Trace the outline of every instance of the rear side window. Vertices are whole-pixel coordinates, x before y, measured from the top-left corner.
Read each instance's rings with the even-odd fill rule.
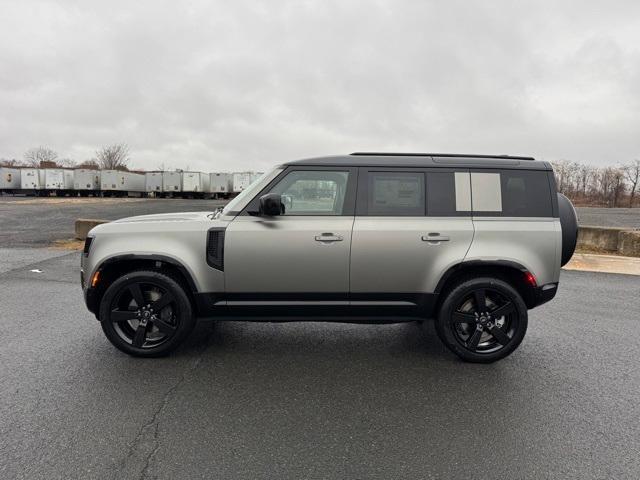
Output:
[[[469,216],[471,211],[471,192],[469,176],[469,172],[459,171],[444,171],[440,172],[436,171],[429,171],[427,174],[427,210],[429,216],[457,216],[464,215]]]
[[[367,211],[368,215],[393,216],[425,216],[425,186],[424,173],[420,172],[368,172],[368,180]]]
[[[508,170],[499,171],[471,172],[472,206],[474,214],[494,216],[519,217],[552,217],[553,213],[550,187],[546,171]]]

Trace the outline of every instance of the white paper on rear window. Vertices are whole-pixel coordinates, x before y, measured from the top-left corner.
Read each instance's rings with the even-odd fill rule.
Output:
[[[471,172],[471,179],[472,201],[472,210],[475,212],[502,212],[502,197],[500,177],[500,173],[483,173]]]

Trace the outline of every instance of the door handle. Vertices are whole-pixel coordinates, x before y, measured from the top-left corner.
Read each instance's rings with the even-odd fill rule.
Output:
[[[343,236],[332,233],[323,233],[315,236],[315,241],[322,242],[330,242],[343,241]]]
[[[421,237],[422,241],[431,242],[436,242],[449,241],[450,237],[445,235],[441,235],[438,233],[429,233],[428,235],[424,236]]]

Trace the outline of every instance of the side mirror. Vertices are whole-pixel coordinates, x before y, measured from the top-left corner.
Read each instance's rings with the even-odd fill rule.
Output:
[[[279,194],[275,194],[271,193],[260,197],[259,215],[264,216],[277,216],[285,213],[285,207],[282,201],[282,196]]]

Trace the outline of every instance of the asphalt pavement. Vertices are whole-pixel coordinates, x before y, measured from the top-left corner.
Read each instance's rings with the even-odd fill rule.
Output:
[[[442,478],[539,479],[545,478],[632,479],[640,478],[640,334],[640,277],[564,271],[557,299],[530,312],[529,332],[520,348],[507,359],[491,365],[463,364],[443,347],[429,326],[425,335],[418,324],[358,325],[312,323],[201,323],[187,343],[169,358],[143,360],[126,356],[108,343],[95,319],[84,309],[79,284],[79,254],[35,248],[31,257],[18,249],[0,249],[7,265],[0,277],[0,479],[149,478],[172,479],[323,478],[414,479]]]
[[[640,208],[608,208],[586,207],[577,207],[578,220],[581,225],[615,227],[620,227],[634,229],[640,229]]]
[[[48,247],[56,240],[73,239],[75,219],[82,218],[112,220],[138,215],[192,211],[212,211],[228,202],[225,200],[168,199],[100,198],[90,198],[53,197],[45,198],[0,196],[0,247]]]

